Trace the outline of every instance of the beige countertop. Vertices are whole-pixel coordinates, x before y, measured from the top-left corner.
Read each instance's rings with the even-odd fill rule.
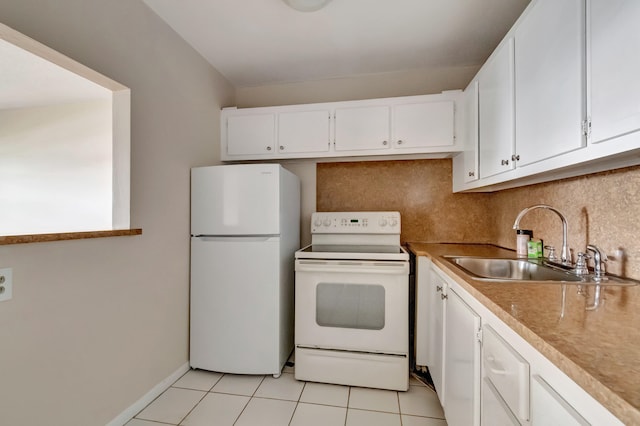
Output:
[[[589,290],[587,297],[578,294],[576,285],[567,285],[565,312],[561,318],[562,286],[558,284],[510,283],[472,280],[469,276],[439,256],[444,255],[491,256],[515,257],[513,251],[486,244],[461,244],[407,243],[410,250],[418,256],[429,256],[433,262],[509,326],[622,421],[626,424],[640,424],[640,286],[626,287],[606,286],[604,292],[604,302],[594,311],[586,311],[585,307],[593,301],[593,289]]]

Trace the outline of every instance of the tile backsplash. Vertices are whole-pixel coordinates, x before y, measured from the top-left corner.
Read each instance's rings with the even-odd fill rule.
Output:
[[[515,250],[515,233],[512,226],[517,215],[523,208],[537,204],[548,204],[562,212],[568,220],[568,242],[574,253],[585,250],[587,244],[597,245],[609,256],[608,271],[640,280],[640,167],[633,167],[490,193],[453,194],[451,180],[452,167],[450,159],[437,160],[415,160],[323,163],[317,164],[317,211],[398,210],[402,216],[402,241],[447,242],[489,242]],[[562,232],[560,219],[551,211],[539,209],[530,212],[521,221],[521,227],[534,230],[534,236],[560,249]]]
[[[450,158],[442,160],[418,160],[318,163],[316,173],[316,211],[400,211],[402,224],[401,241],[456,242],[476,241],[481,242],[489,242],[493,240],[493,219],[488,215],[490,196],[486,194],[452,194],[452,171]]]

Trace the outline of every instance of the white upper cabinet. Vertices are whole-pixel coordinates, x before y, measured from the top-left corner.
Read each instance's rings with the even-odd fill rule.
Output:
[[[463,106],[464,110],[463,121],[463,133],[464,141],[463,162],[464,166],[463,173],[463,178],[464,182],[470,182],[478,179],[478,139],[479,125],[478,120],[479,116],[478,105],[479,97],[478,90],[479,86],[477,80],[473,80],[465,90],[463,97]]]
[[[250,155],[259,157],[271,154],[275,152],[275,114],[269,113],[267,114],[259,114],[235,116],[229,116],[223,126],[223,134],[226,130],[226,139],[232,143],[226,144],[227,150],[222,154],[230,156],[243,156]]]
[[[640,21],[640,0],[590,0],[590,14],[589,18],[590,32],[590,89],[591,143],[597,143],[640,131],[640,32],[638,28]]]
[[[478,75],[479,87],[479,164],[481,178],[489,177],[513,169],[511,158],[514,154],[514,44],[512,38],[507,38],[496,50],[482,68]]]
[[[517,167],[521,167],[541,160],[584,147],[586,143],[582,125],[586,115],[585,90],[585,9],[584,0],[538,0],[529,8],[526,18],[515,28],[515,109],[516,153]]]
[[[454,117],[455,105],[453,101],[430,102],[401,104],[393,107],[393,134],[392,143],[396,148],[405,149],[446,146],[453,146],[455,142],[454,136]]]
[[[464,186],[479,179],[479,163],[478,159],[479,151],[479,107],[479,95],[478,91],[479,85],[478,79],[474,79],[463,92],[460,103],[461,108],[457,113],[460,144],[464,150],[453,158],[453,188],[454,192],[464,188]]]
[[[390,106],[354,106],[356,107],[338,108],[335,111],[335,147],[336,151],[372,150],[389,149],[390,145]]]
[[[315,110],[313,111],[304,111],[282,112],[278,114],[278,152],[287,154],[294,153],[321,153],[329,151],[330,137],[330,110]]]
[[[455,134],[456,106],[463,92],[456,90],[438,94],[339,102],[251,108],[224,108],[221,115],[221,160],[226,161],[263,160],[297,158],[321,158],[421,154],[422,158],[444,158],[460,151]]]

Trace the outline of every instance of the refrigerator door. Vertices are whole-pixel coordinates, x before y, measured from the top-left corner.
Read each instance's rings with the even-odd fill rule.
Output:
[[[213,371],[240,374],[280,374],[280,370],[285,361],[280,354],[283,335],[282,328],[286,326],[280,318],[281,301],[280,264],[279,257],[280,241],[278,237],[264,238],[233,238],[193,237],[191,241],[191,311],[190,362],[192,367]],[[292,337],[289,348],[288,354],[293,346]]]
[[[193,168],[191,172],[191,235],[280,235],[279,223],[280,201],[280,166],[276,164],[250,164],[248,165],[229,165]]]

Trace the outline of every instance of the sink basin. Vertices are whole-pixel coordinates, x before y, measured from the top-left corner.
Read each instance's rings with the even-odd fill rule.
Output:
[[[474,278],[499,281],[501,280],[518,281],[543,281],[566,282],[584,282],[582,278],[572,273],[544,265],[538,260],[492,258],[488,258],[457,256],[442,256],[447,260]]]

